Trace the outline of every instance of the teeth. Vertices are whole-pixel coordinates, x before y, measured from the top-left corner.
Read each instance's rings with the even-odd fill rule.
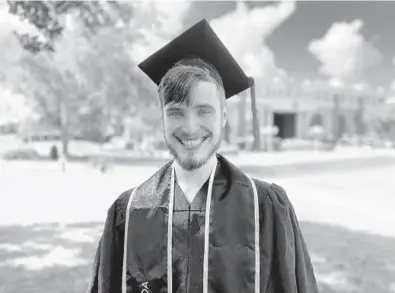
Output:
[[[182,143],[189,148],[195,147],[202,143],[204,139],[202,138],[198,139],[188,140],[182,140]]]

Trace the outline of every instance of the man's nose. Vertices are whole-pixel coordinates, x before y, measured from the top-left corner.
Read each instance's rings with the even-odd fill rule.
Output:
[[[197,130],[199,125],[198,120],[194,115],[188,115],[184,121],[183,129],[188,133],[190,134]]]

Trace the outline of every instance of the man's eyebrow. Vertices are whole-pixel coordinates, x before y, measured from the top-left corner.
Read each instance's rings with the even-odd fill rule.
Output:
[[[215,110],[215,109],[212,105],[208,104],[199,104],[192,107],[199,109],[208,109],[216,111]],[[173,106],[168,106],[165,110],[166,112],[179,111],[183,111],[184,109],[183,107],[175,106],[171,105]]]
[[[183,108],[176,106],[170,106],[166,108],[166,111],[173,111],[182,110]]]
[[[202,109],[206,108],[205,109],[209,108],[207,109],[211,109],[215,110],[215,109],[212,105],[208,104],[200,104],[193,107],[201,109],[204,108]]]

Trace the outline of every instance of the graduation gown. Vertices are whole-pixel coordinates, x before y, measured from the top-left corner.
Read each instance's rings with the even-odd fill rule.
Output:
[[[293,208],[283,188],[274,184],[270,184],[254,179],[259,200],[260,278],[260,292],[283,293],[281,292],[310,293],[318,292],[310,257]],[[172,266],[173,293],[198,293],[203,292],[203,279],[204,229],[208,181],[198,193],[190,205],[178,185],[174,185],[173,239]],[[88,293],[113,293],[122,292],[122,271],[125,242],[126,210],[132,190],[122,193],[109,209],[103,233],[99,243],[94,261],[92,275],[88,289]],[[214,200],[220,205],[228,197],[235,196],[234,184],[248,184],[243,172],[219,154],[213,189]],[[208,293],[221,292],[225,293],[238,292],[238,288],[243,288],[241,284],[253,289],[254,278],[239,269],[223,265],[209,272],[217,272],[213,279],[220,279],[216,285],[211,286]],[[150,288],[146,287],[137,277],[127,274],[127,292],[167,292],[165,284],[167,278],[158,278],[150,284]],[[141,264],[140,269],[150,263],[150,274],[162,274],[161,265],[151,264],[156,261],[154,256],[144,256],[143,252],[135,256],[135,262],[144,262],[141,258],[147,259],[146,264]],[[145,238],[150,242],[155,242],[142,230],[133,236],[141,235],[141,242],[143,247]],[[233,221],[230,234],[243,229],[243,225]],[[248,272],[250,264],[245,264],[238,260],[241,267],[245,266]],[[224,258],[232,258],[232,252],[223,255]],[[220,235],[214,241],[221,242]],[[165,179],[160,176],[160,182]],[[159,249],[159,255],[164,253]],[[169,167],[168,163],[163,170]],[[241,277],[236,277],[239,272]]]
[[[174,247],[173,252],[174,274],[174,286],[176,293],[181,293],[188,292],[192,293],[197,292],[203,292],[202,288],[203,270],[204,240],[204,227],[206,207],[206,201],[208,186],[208,180],[198,192],[192,201],[189,203],[180,187],[176,183],[175,188],[175,196],[173,225],[174,233],[173,231]]]

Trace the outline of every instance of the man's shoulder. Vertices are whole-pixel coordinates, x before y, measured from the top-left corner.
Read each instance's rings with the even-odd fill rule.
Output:
[[[118,197],[115,202],[117,207],[117,209],[122,210],[126,209],[131,195],[134,189],[135,188],[131,188],[121,193]]]
[[[282,195],[286,195],[286,193],[285,189],[281,186],[275,183],[270,183],[266,181],[260,179],[252,178],[257,188],[258,192],[268,196],[270,192],[280,193]]]
[[[275,183],[269,183],[265,181],[253,178],[254,183],[255,183],[260,203],[264,204],[268,204],[288,210],[292,205],[285,189],[281,186]]]
[[[116,220],[116,225],[118,225],[124,222],[125,220],[126,211],[129,200],[134,188],[131,188],[121,193],[113,203],[110,208],[109,211],[113,215],[115,222]]]
[[[219,162],[223,164],[225,169],[228,169],[228,171],[231,175],[231,179],[232,183],[235,183],[245,185],[250,185],[248,178],[247,180],[248,175],[241,169],[223,156],[222,155],[218,155]],[[252,178],[257,188],[260,197],[266,197],[271,198],[274,194],[278,194],[278,196],[287,197],[286,193],[283,187],[274,183],[269,183],[265,181],[256,178]]]
[[[130,197],[131,197],[133,192],[135,188],[139,188],[149,181],[153,179],[160,181],[163,175],[169,166],[171,166],[171,160],[165,164],[149,178],[141,184],[139,185],[124,191],[118,196],[111,206],[109,210],[109,214],[116,222],[117,226],[124,223],[126,219],[126,212]]]

